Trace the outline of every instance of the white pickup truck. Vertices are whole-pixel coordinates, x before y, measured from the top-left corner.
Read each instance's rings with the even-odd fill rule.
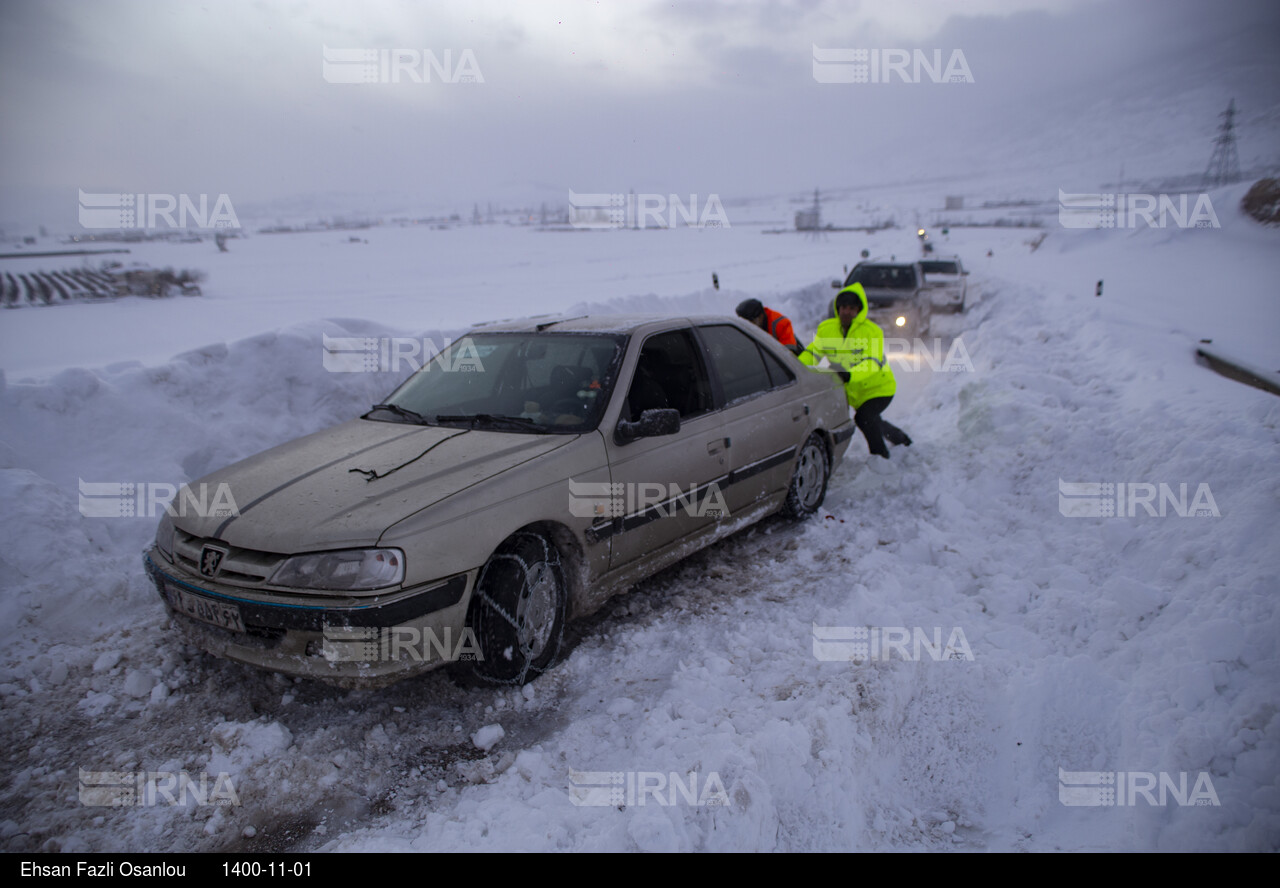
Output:
[[[969,273],[963,266],[959,257],[922,259],[919,263],[924,279],[924,289],[929,293],[929,300],[934,310],[949,311],[955,313],[964,311],[967,295],[967,277]]]

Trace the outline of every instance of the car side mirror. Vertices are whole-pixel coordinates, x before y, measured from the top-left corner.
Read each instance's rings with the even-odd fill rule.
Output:
[[[831,280],[831,287],[834,289],[840,289],[842,284],[837,280]]]
[[[963,270],[959,273],[963,276],[965,276],[969,275],[969,270]]]
[[[672,408],[643,410],[638,421],[634,422],[623,420],[619,422],[615,432],[615,440],[621,445],[642,438],[670,435],[678,433],[680,429],[680,419],[679,410]]]

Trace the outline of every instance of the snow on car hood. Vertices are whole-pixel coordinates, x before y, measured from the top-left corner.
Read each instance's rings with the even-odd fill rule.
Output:
[[[181,516],[174,522],[185,532],[260,551],[288,553],[374,544],[384,530],[404,518],[477,483],[569,443],[578,436],[522,434],[355,420],[273,448],[192,482],[191,488],[216,491],[225,483],[221,504],[232,498],[236,515]]]

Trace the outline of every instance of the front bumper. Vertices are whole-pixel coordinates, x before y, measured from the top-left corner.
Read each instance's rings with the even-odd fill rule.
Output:
[[[869,312],[868,318],[882,328],[885,338],[912,338],[924,335],[928,327],[928,314],[921,311],[920,307],[914,305],[900,306],[877,307]],[[896,322],[901,317],[905,322],[900,325]]]
[[[287,595],[271,590],[256,590],[224,585],[189,573],[153,547],[143,555],[144,565],[162,600],[188,638],[213,655],[292,676],[314,678],[346,686],[380,686],[461,659],[479,656],[478,645],[464,621],[478,569],[377,597],[347,598],[340,593]],[[226,614],[230,608],[238,615],[235,628],[224,628],[191,616],[183,604]]]

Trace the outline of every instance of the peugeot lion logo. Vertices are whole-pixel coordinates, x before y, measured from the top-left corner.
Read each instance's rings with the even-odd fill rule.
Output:
[[[222,560],[228,551],[211,546],[205,546],[202,550],[199,570],[202,575],[209,578],[215,578],[219,571]]]

